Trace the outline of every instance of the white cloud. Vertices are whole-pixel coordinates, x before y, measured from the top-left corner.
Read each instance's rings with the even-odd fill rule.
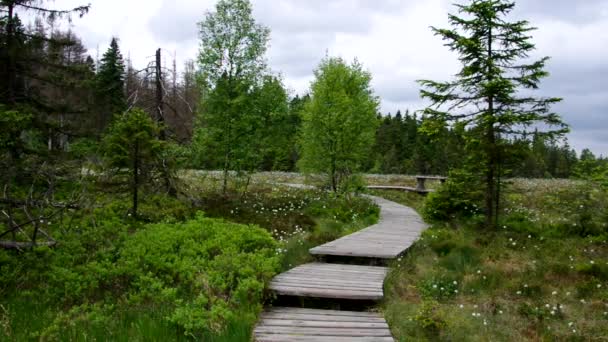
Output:
[[[395,113],[397,109],[421,109],[425,104],[417,97],[418,87],[415,81],[422,78],[448,80],[459,68],[457,56],[446,48],[440,39],[432,34],[429,26],[447,27],[447,12],[453,12],[452,0],[404,1],[400,0],[253,0],[254,14],[259,21],[271,29],[271,41],[267,56],[271,68],[282,75],[286,84],[295,93],[306,93],[312,79],[312,72],[326,53],[352,60],[356,57],[373,75],[373,86],[382,100],[382,111]],[[571,143],[578,148],[589,146],[598,154],[608,155],[608,135],[597,133],[608,129],[608,63],[605,59],[608,54],[608,0],[519,0],[514,15],[518,19],[527,19],[539,29],[532,34],[538,49],[534,56],[553,56],[547,68],[553,75],[543,82],[540,94],[565,97],[564,102],[555,107],[572,126]],[[137,67],[147,64],[157,47],[162,47],[169,57],[175,50],[179,66],[187,59],[195,58],[198,50],[197,24],[208,10],[212,10],[216,0],[90,0],[92,4],[91,12],[81,19],[75,18],[73,22],[74,30],[80,34],[95,58],[97,45],[103,54],[112,36],[118,36],[123,54],[130,55]],[[88,0],[64,0],[55,3],[49,2],[53,7],[67,7],[79,5]]]

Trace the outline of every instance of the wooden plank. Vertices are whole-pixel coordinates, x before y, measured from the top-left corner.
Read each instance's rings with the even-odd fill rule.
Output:
[[[328,321],[316,320],[311,321],[303,320],[272,319],[266,318],[261,320],[260,324],[264,326],[295,326],[302,327],[333,328],[349,328],[372,329],[388,329],[388,324],[385,322],[374,322],[340,321],[326,320]]]
[[[344,271],[365,272],[386,273],[388,267],[376,266],[355,265],[343,264],[332,264],[316,262],[304,264],[293,269],[312,269],[316,270],[320,269],[337,270]]]
[[[296,285],[300,284],[303,286],[313,286],[324,285],[338,287],[346,287],[369,288],[381,288],[382,284],[381,282],[361,282],[351,281],[329,280],[324,281],[321,279],[317,279],[309,280],[302,278],[284,278],[280,279],[276,279],[274,283],[283,285],[292,284]]]
[[[286,307],[273,307],[268,310],[263,314],[274,313],[306,314],[316,315],[345,316],[368,317],[381,317],[380,313],[367,311],[345,311],[341,310],[319,309],[302,308]]]
[[[304,336],[300,335],[278,334],[256,334],[255,341],[260,342],[394,342],[393,337],[385,337],[351,336],[346,337],[342,336]]]
[[[307,283],[318,283],[337,284],[341,284],[366,285],[374,285],[379,283],[370,279],[339,278],[331,278],[323,277],[317,274],[308,275],[304,274],[295,274],[291,275],[279,275],[272,280],[281,282],[286,281],[297,281]]]
[[[401,254],[414,243],[426,226],[418,214],[410,208],[398,204],[381,198],[370,196],[381,208],[381,217],[379,223],[352,234],[330,242],[310,249],[309,252],[314,255],[328,255],[362,257],[389,259],[394,258]]]
[[[276,292],[280,295],[297,296],[321,298],[347,299],[356,300],[381,300],[383,297],[383,291],[361,291],[346,289],[311,288],[303,288],[296,286],[283,286],[274,284],[270,286],[270,289]]]
[[[272,312],[273,313],[266,313],[262,315],[262,319],[278,319],[289,320],[312,321],[326,321],[341,322],[339,321],[348,322],[357,322],[378,323],[382,323],[386,321],[383,318],[379,317],[348,316],[336,315],[304,314]]]
[[[279,281],[281,282],[271,283],[270,286],[271,290],[276,286],[295,287],[299,287],[303,289],[332,289],[339,290],[341,289],[357,291],[377,291],[381,292],[383,289],[383,285],[372,285],[344,284],[312,283],[304,283],[296,281]]]
[[[320,328],[314,327],[310,328],[306,327],[282,327],[274,326],[270,327],[262,326],[257,326],[254,331],[257,334],[288,334],[301,335],[324,336],[347,336],[352,337],[356,336],[375,337],[391,337],[390,331],[387,329],[339,328]]]

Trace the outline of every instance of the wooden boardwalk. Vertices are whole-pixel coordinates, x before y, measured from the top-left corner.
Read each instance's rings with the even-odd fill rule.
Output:
[[[381,300],[383,296],[383,282],[388,270],[386,267],[350,265],[319,263],[308,263],[297,267],[275,277],[270,285],[270,289],[281,295],[312,297],[360,300]]]
[[[305,342],[349,342],[394,341],[387,324],[383,317],[379,313],[293,308],[273,308],[262,314],[259,322],[254,331],[256,342]]]
[[[254,340],[260,342],[297,342],[301,341],[316,342],[324,341],[335,342],[394,341],[387,324],[383,317],[378,313],[294,308],[273,308],[263,314],[254,331]],[[378,301],[383,299],[383,282],[388,271],[387,267],[337,264],[315,262],[298,266],[275,277],[269,287],[279,295],[304,297]],[[395,258],[412,245],[426,226],[420,217],[413,209],[378,197],[369,197],[381,207],[380,218],[378,223],[360,231],[311,249],[310,253],[314,255],[333,255],[338,256],[388,259]]]
[[[310,253],[314,255],[327,255],[391,259],[396,257],[412,245],[426,227],[420,216],[412,209],[394,202],[386,200],[380,197],[370,196],[381,208],[380,219],[378,223],[362,230],[322,245],[310,249]]]
[[[426,194],[433,191],[432,189],[417,189],[416,187],[402,186],[377,185],[371,185],[366,187],[369,189],[384,190],[398,190],[403,191],[416,192],[422,194]]]

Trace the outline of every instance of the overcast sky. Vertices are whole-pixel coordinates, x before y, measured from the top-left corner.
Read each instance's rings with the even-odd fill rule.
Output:
[[[312,78],[312,72],[326,53],[350,60],[356,57],[373,75],[373,88],[380,97],[382,113],[421,109],[426,104],[419,99],[417,79],[448,80],[459,68],[455,54],[449,51],[438,37],[434,37],[428,26],[447,27],[447,12],[454,12],[453,0],[253,0],[254,17],[271,30],[270,47],[267,54],[269,65],[274,72],[281,74],[292,95],[306,93]],[[571,145],[578,150],[588,147],[597,154],[608,155],[608,0],[518,0],[513,18],[529,20],[538,30],[533,33],[536,49],[535,56],[552,56],[547,69],[552,75],[541,84],[539,95],[564,97],[564,101],[553,108],[571,125],[572,132],[568,136]],[[112,36],[118,36],[123,54],[131,57],[135,66],[140,67],[150,61],[156,48],[161,47],[170,55],[175,53],[179,64],[196,57],[198,50],[198,22],[203,18],[205,12],[214,8],[215,0],[90,0],[92,9],[83,19],[73,18],[73,28],[82,38],[94,59],[98,46],[101,54],[106,50]],[[88,0],[62,0],[54,2],[53,7],[66,7],[86,3]]]

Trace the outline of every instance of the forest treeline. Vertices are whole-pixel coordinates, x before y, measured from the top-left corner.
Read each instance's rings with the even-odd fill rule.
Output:
[[[36,19],[33,24],[23,25],[16,15],[13,40],[14,66],[7,62],[6,49],[2,54],[1,101],[6,109],[11,108],[11,103],[26,105],[38,113],[34,119],[38,129],[29,143],[42,145],[50,151],[69,151],[73,144],[84,141],[93,144],[102,138],[114,115],[133,107],[143,108],[153,119],[158,116],[158,89],[155,60],[138,70],[121,52],[130,48],[120,46],[118,37],[112,39],[105,53],[100,57],[89,56],[82,41],[75,32],[58,28],[54,19]],[[450,169],[460,167],[463,161],[464,145],[454,127],[445,127],[441,134],[431,137],[419,132],[424,120],[421,115],[410,110],[394,113],[378,113],[374,147],[363,163],[364,171],[376,173],[419,174],[447,174]],[[268,77],[265,88],[272,111],[272,129],[264,132],[266,146],[260,149],[261,157],[251,170],[270,171],[297,171],[299,152],[296,138],[301,126],[301,112],[309,98],[309,94],[289,96],[280,78]],[[596,156],[589,150],[585,150],[579,156],[566,140],[547,139],[540,134],[531,133],[527,138],[509,141],[523,159],[508,165],[508,174],[517,177],[549,177],[566,178],[584,174],[594,168],[606,163],[605,158]],[[163,115],[169,137],[185,146],[191,146],[195,124],[200,116],[201,88],[197,82],[197,65],[192,59],[178,69],[174,60],[165,56],[160,69]],[[221,159],[212,152],[205,155],[192,155],[189,162],[191,168],[222,169]],[[7,75],[11,67],[17,70],[17,78],[11,81]],[[0,40],[7,44],[7,29],[5,25]],[[16,92],[10,95],[8,82],[14,82]]]

